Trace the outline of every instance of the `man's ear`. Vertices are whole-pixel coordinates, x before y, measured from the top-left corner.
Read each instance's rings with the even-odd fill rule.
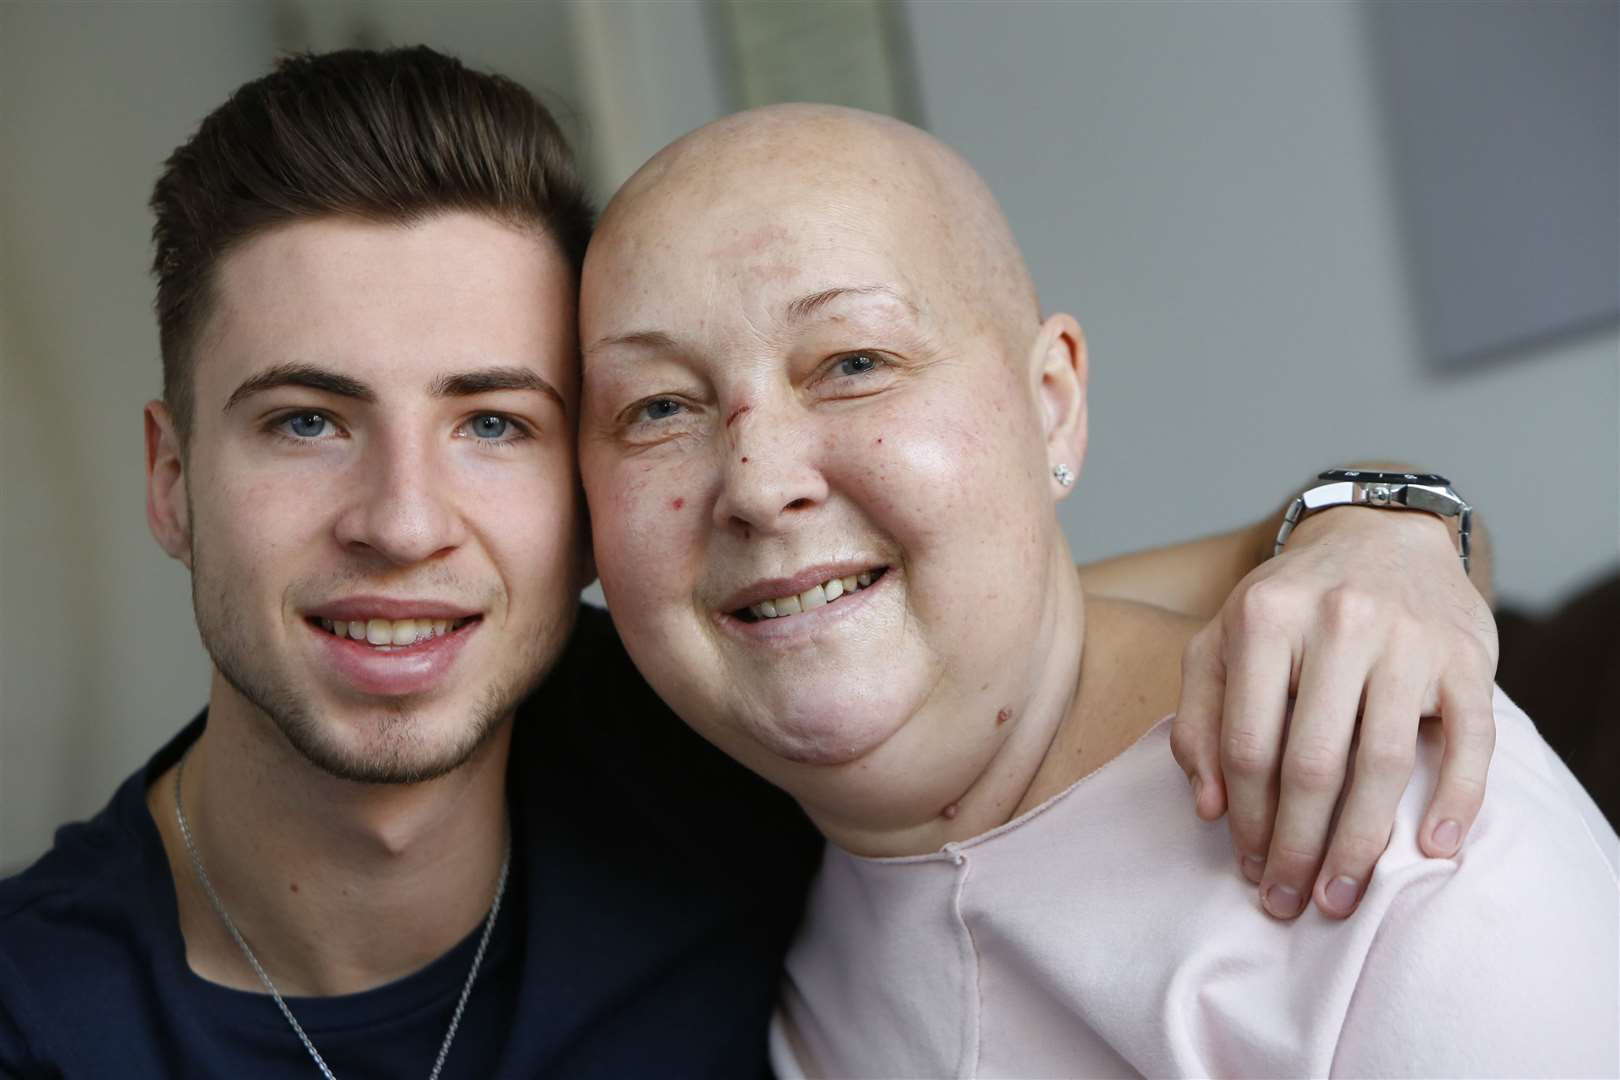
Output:
[[[165,402],[155,400],[146,404],[144,416],[147,486],[147,515],[150,530],[161,547],[171,556],[191,568],[191,540],[184,460],[173,418]]]
[[[1040,406],[1051,484],[1059,499],[1065,495],[1080,472],[1087,444],[1087,395],[1088,361],[1085,339],[1076,319],[1064,313],[1050,316],[1043,324],[1037,336],[1032,357],[1037,396]]]

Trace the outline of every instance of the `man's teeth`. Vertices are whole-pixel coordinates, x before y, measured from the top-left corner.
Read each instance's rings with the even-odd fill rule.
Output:
[[[349,621],[320,618],[318,622],[322,628],[336,635],[382,647],[406,646],[440,636],[459,628],[470,620],[466,619],[449,620],[420,618],[395,620],[379,618]]]
[[[847,594],[851,594],[872,584],[874,577],[873,572],[863,572],[859,574],[832,578],[801,593],[764,601],[751,605],[748,610],[757,618],[766,619],[793,615],[819,608]]]

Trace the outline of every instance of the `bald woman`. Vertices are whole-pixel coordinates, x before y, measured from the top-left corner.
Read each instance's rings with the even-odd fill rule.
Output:
[[[1196,622],[1141,603],[1090,595],[1075,572],[1056,513],[1088,447],[1087,355],[1076,321],[1043,315],[1021,256],[991,195],[959,155],[890,119],[806,105],[731,116],[667,147],[627,184],[604,215],[582,281],[583,401],[580,444],[603,590],[627,649],[652,685],[697,731],[791,794],[831,843],[791,960],[772,1051],[785,1075],[1583,1073],[1613,1068],[1616,1008],[1614,837],[1525,717],[1499,694],[1486,707],[1501,740],[1491,790],[1461,858],[1428,796],[1470,749],[1465,726],[1417,734],[1416,783],[1351,790],[1347,813],[1390,808],[1397,823],[1375,879],[1343,873],[1317,882],[1319,902],[1344,878],[1362,908],[1350,922],[1269,919],[1233,866],[1222,832],[1176,811],[1174,787],[1185,782],[1170,743],[1183,659],[1219,648]],[[1300,668],[1295,732],[1348,751],[1346,683],[1365,692],[1367,729],[1376,746],[1425,716],[1481,709],[1443,647],[1367,646],[1365,664]],[[1281,713],[1294,653],[1288,639],[1220,659]],[[1470,587],[1441,533],[1412,521],[1411,553],[1463,597]],[[1266,909],[1296,915],[1305,898],[1262,881]]]

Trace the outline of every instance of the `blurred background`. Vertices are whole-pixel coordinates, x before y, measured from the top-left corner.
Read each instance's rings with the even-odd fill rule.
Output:
[[[1620,205],[1616,4],[1611,0],[1441,3],[595,0],[494,4],[288,0],[278,3],[0,3],[0,870],[42,852],[58,822],[88,815],[207,699],[207,665],[192,623],[187,576],[149,538],[144,517],[141,405],[160,391],[146,201],[162,161],[236,85],[264,73],[283,50],[426,43],[524,82],[555,108],[601,198],[671,138],[732,109],[777,100],[835,101],[890,112],[925,126],[973,160],[1003,203],[1050,310],[1072,311],[1086,328],[1092,356],[1091,451],[1064,518],[1077,558],[1089,559],[1237,526],[1272,511],[1315,470],[1357,456],[1399,457],[1448,474],[1493,526],[1500,595],[1534,616],[1613,572],[1620,557]]]

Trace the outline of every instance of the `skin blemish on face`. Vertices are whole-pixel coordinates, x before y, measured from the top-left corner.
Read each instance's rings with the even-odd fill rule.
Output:
[[[746,455],[740,458],[741,463],[748,463],[749,459]]]
[[[1012,710],[1008,707],[1003,707],[998,712],[996,716],[996,726],[1001,726],[1008,722],[1012,716]]]
[[[881,445],[883,443],[883,439],[880,437],[875,440],[875,444]]]
[[[789,231],[780,225],[767,225],[733,239],[729,242],[711,249],[707,254],[711,259],[732,259],[758,254],[773,243],[790,239]]]
[[[672,501],[671,506],[673,510],[681,510],[684,506],[684,498],[678,497]]]
[[[751,406],[746,404],[737,407],[730,415],[726,422],[726,427],[729,429],[737,419],[751,410]]]
[[[290,892],[295,893],[295,894],[299,892],[299,885],[295,882],[291,882],[289,885]]]
[[[954,819],[958,814],[959,808],[957,803],[953,803],[946,806],[941,812],[941,816],[947,819]]]

